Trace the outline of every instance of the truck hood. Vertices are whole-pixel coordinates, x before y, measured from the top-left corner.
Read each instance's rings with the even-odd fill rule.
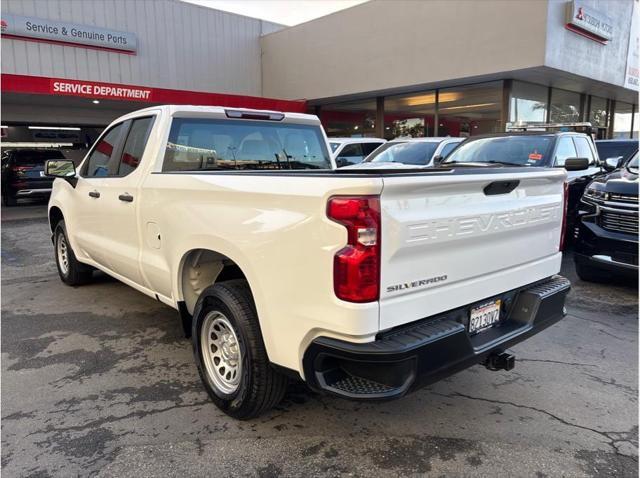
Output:
[[[623,167],[603,176],[599,177],[590,183],[590,187],[607,192],[629,195],[638,195],[638,190],[639,184],[638,175],[631,172],[625,167]]]

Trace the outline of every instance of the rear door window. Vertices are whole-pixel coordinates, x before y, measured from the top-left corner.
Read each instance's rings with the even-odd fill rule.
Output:
[[[118,167],[117,175],[121,177],[127,175],[136,169],[139,164],[145,149],[148,138],[154,121],[154,117],[146,117],[133,120],[126,139]]]
[[[172,123],[163,164],[163,171],[218,170],[256,170],[331,169],[331,164],[325,140],[319,126],[282,123],[278,122],[180,118],[175,118]]]
[[[442,147],[440,154],[443,158],[446,158],[453,150],[459,143],[455,142],[451,142],[446,144]]]
[[[563,136],[558,139],[558,142],[554,159],[554,164],[557,166],[564,166],[566,159],[571,158],[575,158],[577,154],[574,144],[570,136]]]
[[[363,145],[359,143],[355,143],[353,144],[347,144],[340,152],[336,158],[339,166],[349,165],[354,164],[361,163],[365,156],[365,154],[363,151]]]

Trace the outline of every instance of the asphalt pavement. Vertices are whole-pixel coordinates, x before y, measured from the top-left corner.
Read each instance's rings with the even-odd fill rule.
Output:
[[[74,289],[59,282],[43,204],[2,209],[2,366],[2,476],[118,476],[261,476],[502,476],[527,477],[638,476],[638,315],[637,284],[588,284],[577,279],[568,255],[562,271],[574,284],[568,300],[568,315],[563,321],[512,349],[518,358],[514,371],[493,373],[478,365],[400,400],[383,403],[358,403],[314,394],[301,385],[292,384],[283,403],[265,416],[246,422],[233,421],[215,408],[200,385],[189,341],[182,336],[177,312],[102,274],[92,284]]]

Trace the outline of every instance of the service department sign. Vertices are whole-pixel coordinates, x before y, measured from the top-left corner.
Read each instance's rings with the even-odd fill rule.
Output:
[[[573,0],[567,4],[567,28],[575,31],[578,33],[586,33],[590,37],[595,40],[605,43],[613,38],[613,20],[605,14],[584,5],[578,0]]]
[[[0,24],[3,37],[16,38],[39,41],[46,41],[120,51],[134,54],[138,45],[135,33],[111,30],[93,26],[76,24],[52,20],[20,16],[3,13]]]

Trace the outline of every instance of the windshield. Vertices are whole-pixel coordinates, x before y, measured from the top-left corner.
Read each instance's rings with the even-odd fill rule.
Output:
[[[638,141],[596,141],[596,147],[598,151],[599,158],[602,160],[606,160],[607,158],[622,157],[622,162],[626,162],[638,149]]]
[[[336,151],[340,145],[340,143],[334,142],[330,142],[331,151],[332,153]]]
[[[391,162],[414,165],[427,165],[430,161],[439,143],[435,142],[391,142],[383,145],[378,148],[365,159],[366,162]]]
[[[523,136],[503,136],[468,140],[459,145],[445,160],[442,164],[453,163],[498,163],[521,166],[536,166],[546,163],[551,149],[553,137],[545,135],[533,135]]]

